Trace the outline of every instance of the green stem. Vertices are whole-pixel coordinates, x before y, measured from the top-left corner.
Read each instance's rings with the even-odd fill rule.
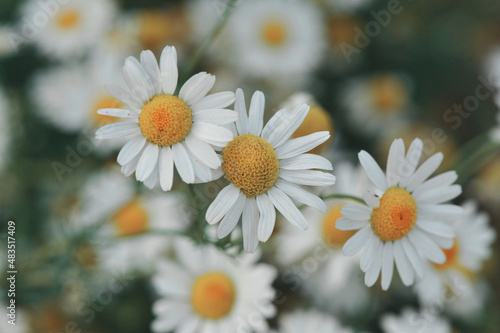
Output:
[[[213,41],[218,35],[226,23],[235,6],[236,0],[229,0],[224,11],[218,21],[209,33],[202,42],[187,66],[185,73],[187,78],[191,75],[201,58],[206,52],[210,45]]]
[[[476,150],[476,152],[456,166],[455,170],[459,176],[457,183],[464,184],[480,170],[497,155],[500,151],[500,146],[497,144],[492,142],[488,142]]]
[[[324,196],[320,196],[322,200],[335,199],[344,199],[353,200],[365,205],[366,205],[365,201],[361,198],[356,196],[344,194],[335,193],[337,194],[332,194]]]
[[[488,132],[478,135],[464,144],[456,154],[454,164],[455,168],[454,169],[470,156],[474,154],[478,151],[478,147],[480,147],[490,142],[490,134],[491,133]]]

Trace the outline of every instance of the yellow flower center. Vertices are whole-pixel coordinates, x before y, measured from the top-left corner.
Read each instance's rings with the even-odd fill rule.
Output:
[[[81,18],[80,14],[77,10],[69,9],[67,10],[62,10],[58,16],[56,20],[57,23],[60,28],[67,29],[67,30],[73,28],[79,23]]]
[[[445,270],[452,267],[459,267],[458,260],[459,248],[458,244],[457,239],[455,239],[453,247],[449,249],[442,249],[446,256],[446,260],[443,264],[439,264],[433,263],[433,264],[437,269],[441,270]]]
[[[120,237],[124,237],[136,235],[143,233],[147,231],[149,218],[147,211],[142,207],[138,201],[133,201],[122,208],[116,213],[113,219],[115,226]]]
[[[192,287],[191,303],[195,312],[202,317],[208,319],[219,319],[228,315],[231,311],[235,302],[236,294],[234,285],[230,278],[224,274],[216,272],[212,272],[201,276],[196,279]]]
[[[251,134],[245,134],[234,138],[224,149],[222,153],[223,160],[222,167],[227,179],[241,190],[249,198],[257,196],[264,193],[274,185],[279,175],[279,162],[276,154],[273,148],[266,140]]]
[[[375,106],[380,113],[385,114],[390,114],[399,112],[406,105],[408,98],[408,92],[403,82],[396,77],[383,75],[377,77],[372,80],[373,97]]]
[[[283,45],[286,40],[287,36],[287,32],[285,26],[281,22],[271,21],[265,24],[262,29],[262,37],[265,43],[271,46],[275,47]]]
[[[415,224],[417,219],[417,206],[414,199],[409,192],[404,189],[397,187],[390,187],[384,194],[380,200],[380,207],[373,209],[371,217],[371,226],[375,234],[383,241],[394,241],[402,238],[408,234],[411,231]]]
[[[342,217],[341,212],[343,205],[331,207],[326,214],[323,220],[322,227],[323,238],[326,243],[332,247],[338,248],[343,246],[347,241],[350,238],[357,232],[355,231],[346,231],[340,230],[335,227],[335,224],[338,219]]]
[[[317,105],[311,105],[309,112],[303,122],[296,131],[292,134],[292,138],[296,138],[308,135],[316,132],[323,131],[328,131],[333,134],[334,128],[332,119],[328,112],[321,107]],[[331,142],[332,138],[313,149],[309,151],[309,153],[316,154],[320,154],[326,150]]]
[[[154,97],[147,103],[143,106],[142,111],[139,117],[139,123],[142,134],[146,137],[148,141],[159,146],[170,146],[185,139],[190,132],[192,125],[192,112],[188,105],[182,100],[176,96],[160,94]]]
[[[94,108],[92,109],[92,113],[94,116],[94,121],[96,125],[104,125],[116,122],[119,120],[118,118],[105,115],[97,114],[97,110],[109,108],[121,108],[122,106],[120,102],[115,98],[109,95],[103,95],[98,98],[94,104]]]

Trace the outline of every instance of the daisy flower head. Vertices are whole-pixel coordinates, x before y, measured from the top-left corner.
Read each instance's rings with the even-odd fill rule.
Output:
[[[276,221],[275,208],[291,223],[303,230],[308,229],[307,221],[295,205],[291,198],[320,210],[326,213],[326,205],[320,198],[296,185],[326,186],[335,184],[335,177],[331,174],[323,172],[316,169],[332,170],[332,165],[328,160],[318,155],[304,154],[329,139],[329,132],[318,132],[299,138],[288,140],[301,124],[307,115],[309,108],[305,103],[291,110],[281,108],[264,127],[263,121],[265,98],[263,92],[257,91],[253,95],[247,115],[243,90],[237,89],[235,107],[239,115],[236,126],[233,130],[235,138],[222,149],[222,170],[230,184],[221,191],[207,210],[206,219],[209,224],[214,224],[222,220],[218,228],[218,238],[224,238],[233,230],[242,215],[242,227],[245,252],[254,252],[257,248],[259,241],[266,242],[271,235]]]
[[[400,316],[398,316],[391,314],[384,315],[381,320],[381,327],[385,333],[419,333],[423,332],[430,333],[452,333],[451,325],[443,318],[437,317],[433,314],[425,311],[418,312],[409,308],[404,308]]]
[[[376,188],[375,192],[369,191],[365,192],[364,199],[367,205],[346,205],[340,210],[343,217],[336,221],[336,227],[341,230],[359,230],[343,247],[344,254],[349,256],[355,254],[364,248],[361,259],[360,266],[365,275],[365,285],[370,286],[374,285],[380,274],[382,275],[382,289],[387,290],[391,283],[395,263],[402,281],[406,286],[413,285],[416,277],[423,278],[425,259],[441,265],[447,260],[442,248],[448,249],[453,246],[454,230],[447,222],[451,218],[459,218],[463,211],[461,207],[445,203],[459,196],[462,190],[460,185],[452,185],[457,178],[456,172],[450,171],[428,179],[436,171],[443,159],[443,153],[437,153],[418,166],[423,150],[423,142],[419,139],[414,139],[405,155],[405,146],[402,139],[395,139],[391,146],[387,162],[387,172],[384,173],[372,156],[364,150],[359,153],[359,160],[367,175]]]
[[[463,317],[470,316],[478,313],[481,309],[485,296],[481,290],[481,283],[476,283],[476,273],[481,269],[483,262],[491,256],[492,250],[492,245],[496,238],[496,231],[491,227],[489,217],[486,213],[477,211],[477,204],[473,201],[468,201],[463,204],[464,212],[460,219],[452,221],[456,236],[453,247],[445,251],[446,257],[446,262],[442,264],[427,265],[425,277],[416,284],[416,290],[420,300],[425,305],[446,305],[451,312],[456,312]],[[448,300],[444,295],[448,288],[457,297],[451,302],[444,302]]]
[[[112,0],[83,0],[61,1],[45,4],[37,0],[30,0],[22,7],[22,20],[29,29],[29,38],[40,50],[45,55],[59,59],[67,59],[74,56],[82,56],[98,43],[100,39],[109,29],[116,13],[116,3]]]
[[[312,310],[307,311],[301,310],[296,310],[280,317],[279,322],[280,332],[287,333],[353,333],[354,330],[344,327],[335,317]]]
[[[276,269],[269,265],[256,263],[258,257],[246,254],[236,259],[230,257],[212,246],[196,247],[188,241],[180,240],[176,245],[177,262],[165,260],[159,263],[157,273],[152,279],[152,283],[161,298],[153,304],[153,312],[156,317],[152,324],[152,331],[160,333],[167,332],[200,333],[217,332],[222,333],[245,332],[268,332],[269,328],[266,319],[275,315],[275,308],[272,301],[275,296],[275,292],[272,287],[272,283],[277,274]]]
[[[98,110],[99,114],[130,120],[103,126],[96,133],[96,139],[108,139],[128,136],[129,140],[121,150],[117,159],[125,175],[129,176],[135,171],[137,181],[144,182],[145,187],[152,188],[159,182],[164,192],[172,189],[174,166],[184,182],[189,183],[211,181],[214,177],[213,170],[221,167],[221,162],[214,149],[224,147],[233,137],[232,132],[223,126],[235,122],[238,113],[224,108],[234,103],[234,92],[223,92],[207,95],[215,83],[215,77],[203,71],[193,76],[180,88],[178,96],[174,95],[178,81],[177,56],[175,47],[166,46],[161,55],[159,66],[152,51],[142,51],[140,61],[133,57],[126,58],[123,73],[128,90],[113,86],[108,86],[108,91],[114,96],[128,105],[128,109],[110,108]]]

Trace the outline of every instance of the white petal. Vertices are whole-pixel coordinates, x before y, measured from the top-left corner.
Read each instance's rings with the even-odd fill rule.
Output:
[[[279,110],[269,121],[262,132],[262,137],[267,141],[275,148],[282,146],[291,136],[303,122],[309,111],[309,105],[303,104],[298,106],[292,111],[285,109]]]
[[[182,87],[179,92],[179,96],[186,104],[191,105],[202,100],[212,88],[215,82],[215,76],[212,75],[205,72],[201,72],[191,77]]]
[[[259,242],[258,237],[258,233],[259,211],[256,202],[254,198],[247,198],[243,212],[242,219],[242,228],[244,248],[245,252],[249,253],[253,253],[256,251]]]
[[[175,143],[172,147],[174,158],[174,163],[177,170],[181,178],[185,183],[190,184],[194,182],[195,178],[194,170],[190,159],[188,153],[184,147],[181,143]]]
[[[234,111],[223,109],[205,109],[205,110],[193,113],[193,122],[200,122],[211,123],[217,125],[223,125],[233,123],[237,120],[238,114]]]
[[[381,284],[383,290],[387,290],[391,284],[393,273],[394,268],[393,247],[393,242],[385,242],[383,250],[382,274],[382,279]]]
[[[199,159],[205,165],[212,169],[215,169],[221,166],[221,162],[219,158],[212,147],[207,143],[200,140],[193,136],[187,136],[185,140],[187,147],[191,151],[192,155]]]
[[[454,183],[458,177],[457,173],[454,171],[449,171],[444,173],[430,179],[426,181],[420,185],[412,192],[412,196],[416,199],[426,195],[430,191],[434,190],[438,188],[452,185],[453,181]]]
[[[422,278],[424,273],[424,266],[421,255],[417,252],[413,244],[409,241],[407,237],[405,237],[400,240],[406,255],[414,269],[414,270],[419,278]]]
[[[371,220],[372,210],[366,206],[360,205],[344,205],[346,206],[342,207],[341,212],[342,216],[349,219],[357,221],[367,221]]]
[[[148,143],[145,149],[140,158],[136,171],[136,179],[142,182],[146,180],[151,174],[155,168],[157,164],[159,153],[159,148],[156,144]]]
[[[140,61],[145,71],[149,74],[153,81],[154,87],[154,94],[161,94],[160,84],[159,80],[161,75],[157,60],[153,52],[149,50],[141,51],[140,57]]]
[[[144,147],[139,154],[135,157],[128,163],[123,165],[121,169],[121,172],[127,177],[133,174],[137,167],[139,160],[142,155],[143,150],[144,152]]]
[[[444,157],[442,153],[436,153],[424,162],[415,172],[412,176],[408,178],[407,185],[405,186],[408,191],[412,191],[421,184],[437,170],[442,161]]]
[[[337,220],[335,225],[337,229],[346,231],[349,230],[356,230],[362,228],[368,224],[368,220],[364,221],[356,221],[343,217],[342,217],[338,219]]]
[[[372,191],[368,190],[364,192],[363,197],[364,201],[366,202],[368,206],[372,208],[376,208],[380,206],[380,198],[373,193]]]
[[[212,181],[212,174],[211,170],[213,170],[200,161],[197,157],[192,154],[189,154],[190,159],[192,164],[195,175],[195,181],[192,183],[207,183]],[[212,149],[211,146],[210,149]]]
[[[420,207],[418,207],[418,213],[419,217],[432,220],[433,219],[440,221],[442,220],[447,221],[454,221],[461,218],[464,214],[464,209],[459,206],[451,204],[438,204],[436,205],[423,205]]]
[[[302,214],[294,204],[292,200],[283,192],[276,187],[272,187],[267,193],[273,204],[276,208],[289,222],[303,230],[307,230],[308,226],[307,222]]]
[[[362,271],[366,273],[372,262],[375,254],[375,250],[379,247],[383,246],[383,244],[381,240],[374,234],[371,228],[367,227],[371,232],[370,238],[368,240],[366,246],[363,250],[360,263],[360,267]]]
[[[417,221],[416,225],[423,230],[434,235],[435,235],[446,238],[451,238],[455,237],[455,233],[452,227],[442,223],[430,220],[427,220],[419,218]]]
[[[380,273],[382,267],[383,257],[383,251],[384,247],[383,242],[378,244],[379,245],[375,248],[375,252],[373,255],[373,260],[370,265],[365,275],[365,284],[369,287],[373,286],[377,280]]]
[[[259,241],[264,242],[268,240],[272,233],[274,229],[276,218],[276,212],[274,206],[271,201],[269,197],[264,193],[264,194],[257,196],[256,200],[260,215],[258,230],[258,237]]]
[[[393,187],[399,182],[400,178],[400,166],[405,160],[405,147],[403,139],[396,139],[392,144],[388,155],[386,175],[388,187]]]
[[[238,88],[236,91],[236,98],[234,106],[235,110],[238,114],[238,119],[236,122],[237,130],[239,135],[249,134],[248,133],[248,118],[247,114],[245,101],[244,94],[242,90]]]
[[[246,200],[246,196],[240,192],[237,197],[237,199],[233,206],[224,217],[219,225],[217,232],[217,236],[220,238],[223,238],[230,234],[236,226],[239,220],[245,206]]]
[[[159,161],[159,168],[160,184],[163,191],[170,191],[172,187],[173,183],[174,171],[174,155],[172,149],[169,147],[164,147],[160,150]]]
[[[411,242],[418,250],[424,256],[433,262],[440,264],[442,264],[446,261],[446,257],[442,249],[437,246],[431,239],[422,232],[414,228],[413,230],[408,233],[407,237]]]
[[[235,93],[230,91],[223,91],[225,92],[220,92],[208,95],[198,102],[193,104],[191,107],[191,109],[194,113],[209,109],[224,109],[235,102]]]
[[[133,57],[128,57],[125,61],[122,72],[130,92],[137,98],[140,102],[145,103],[155,94],[154,84],[152,79],[148,73],[144,69],[137,59]]]
[[[214,224],[218,222],[229,212],[232,207],[236,202],[240,195],[240,189],[230,183],[229,185],[222,189],[209,207],[206,213],[206,219],[209,224]]]
[[[97,130],[95,136],[97,140],[106,139],[117,138],[135,134],[141,134],[140,129],[137,123],[127,122],[117,122],[119,123],[114,123],[104,126]]]
[[[323,143],[329,139],[330,135],[328,131],[321,131],[323,132],[318,132],[305,136],[289,140],[274,150],[280,160],[290,158],[307,152]]]
[[[260,136],[262,131],[263,125],[264,110],[265,104],[265,99],[264,94],[260,91],[256,91],[253,95],[251,101],[249,111],[249,115],[248,130],[249,134],[252,134],[256,136]]]
[[[344,255],[348,256],[352,256],[359,252],[362,248],[366,246],[368,240],[373,233],[370,228],[363,228],[353,235],[344,245],[342,251]]]
[[[103,115],[127,119],[137,119],[138,117],[138,113],[129,110],[116,108],[105,108],[103,109],[99,109],[97,112],[98,114]]]
[[[406,255],[401,241],[398,240],[394,242],[393,249],[393,253],[396,266],[400,277],[402,281],[405,286],[411,286],[414,282],[414,271],[411,265],[409,260]]]
[[[168,95],[173,95],[176,89],[178,80],[177,55],[175,47],[171,46],[166,46],[163,51],[161,55],[160,62],[161,78],[161,82],[164,93]]]
[[[401,178],[400,185],[406,185],[408,178],[412,176],[416,169],[420,161],[423,147],[423,141],[417,138],[411,143],[406,155],[404,163],[400,167],[400,174]]]
[[[306,205],[314,207],[326,214],[327,211],[327,207],[323,200],[317,196],[307,191],[300,187],[286,181],[278,179],[278,180],[275,184],[278,188],[294,199]]]
[[[233,135],[231,131],[223,127],[207,123],[199,122],[192,125],[191,133],[199,139],[217,147],[225,147],[229,141],[233,140]]]
[[[158,169],[158,165],[157,162],[153,171],[150,175],[149,177],[144,180],[144,184],[148,189],[152,189],[157,185],[159,172]]]
[[[359,160],[368,177],[375,186],[382,191],[384,191],[387,189],[387,185],[386,178],[383,172],[380,167],[374,159],[370,154],[363,150],[358,155]]]
[[[122,166],[128,163],[138,155],[142,150],[146,143],[146,138],[140,134],[139,134],[128,142],[124,146],[120,151],[117,158],[117,162]]]
[[[136,109],[141,110],[143,106],[143,103],[134,96],[125,90],[120,87],[112,85],[105,85],[104,87],[106,91],[114,97],[122,101],[131,107],[135,108]]]
[[[334,175],[320,171],[314,170],[280,170],[279,177],[292,183],[301,185],[318,186],[329,186],[335,184],[336,178]]]
[[[457,197],[462,193],[462,189],[460,185],[450,185],[452,186],[443,187],[439,188],[426,192],[423,197],[415,198],[417,203],[420,205],[425,204],[438,204],[449,201]]]
[[[314,169],[333,170],[331,162],[325,158],[319,155],[311,154],[302,154],[291,158],[285,159],[279,161],[281,169],[288,170],[299,170]]]

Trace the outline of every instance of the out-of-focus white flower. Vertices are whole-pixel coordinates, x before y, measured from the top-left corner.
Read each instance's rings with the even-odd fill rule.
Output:
[[[452,331],[451,325],[443,318],[439,318],[432,314],[424,311],[418,312],[412,309],[407,308],[402,311],[401,316],[397,316],[390,314],[384,315],[381,320],[381,325],[385,333],[418,333],[422,332],[431,333],[451,333]]]
[[[10,152],[9,154],[11,140],[10,133],[10,121],[9,117],[10,109],[10,104],[4,91],[2,87],[0,87],[0,171],[5,167],[9,160]]]
[[[354,331],[349,328],[343,327],[335,317],[312,310],[307,311],[297,310],[296,311],[282,315],[279,320],[279,332],[284,333],[353,333]]]

